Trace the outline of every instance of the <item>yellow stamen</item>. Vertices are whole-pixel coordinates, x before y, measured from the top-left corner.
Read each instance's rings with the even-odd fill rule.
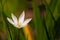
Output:
[[[19,28],[21,25],[22,24],[18,22],[17,26],[18,25]]]

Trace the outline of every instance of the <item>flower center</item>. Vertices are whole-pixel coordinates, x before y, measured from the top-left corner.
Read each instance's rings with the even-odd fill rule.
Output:
[[[19,28],[21,25],[22,24],[18,22],[17,26],[18,25]]]

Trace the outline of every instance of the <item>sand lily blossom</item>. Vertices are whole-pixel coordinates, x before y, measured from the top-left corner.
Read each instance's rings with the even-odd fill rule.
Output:
[[[32,18],[31,18],[24,20],[25,16],[25,12],[23,11],[18,20],[17,18],[13,13],[11,14],[12,18],[13,19],[11,19],[7,17],[8,22],[9,22],[15,27],[20,28],[24,27],[30,22]]]

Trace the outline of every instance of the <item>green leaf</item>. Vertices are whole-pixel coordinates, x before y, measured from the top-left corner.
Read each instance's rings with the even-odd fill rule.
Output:
[[[36,29],[37,35],[37,39],[35,40],[47,40],[46,32],[43,24],[43,20],[40,16],[40,13],[37,5],[37,1],[36,0],[32,0],[35,2],[33,2],[34,14],[34,20]]]

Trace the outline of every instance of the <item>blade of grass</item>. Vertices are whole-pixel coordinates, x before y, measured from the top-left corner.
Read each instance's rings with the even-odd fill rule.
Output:
[[[47,29],[48,29],[51,40],[54,40],[53,34],[52,30],[53,31],[54,26],[54,22],[56,22],[55,17],[54,19],[53,13],[50,9],[50,8],[47,4],[46,2],[46,8],[47,14],[46,19],[47,17],[46,21]]]
[[[47,38],[45,30],[43,26],[44,26],[42,21],[42,17],[41,19],[39,11],[37,4],[37,1],[35,0],[33,0],[33,4],[34,12],[34,20],[36,28],[37,35],[37,39],[35,40],[47,40]]]
[[[50,8],[53,13],[54,11],[54,10],[58,2],[58,0],[51,0],[49,7]]]
[[[5,18],[4,20],[4,16],[3,13],[4,15],[3,9],[2,0],[1,2],[1,6],[2,10],[1,15],[3,22],[4,25],[2,26],[6,27]],[[9,33],[11,40],[12,40],[12,39],[9,28],[8,29]]]

